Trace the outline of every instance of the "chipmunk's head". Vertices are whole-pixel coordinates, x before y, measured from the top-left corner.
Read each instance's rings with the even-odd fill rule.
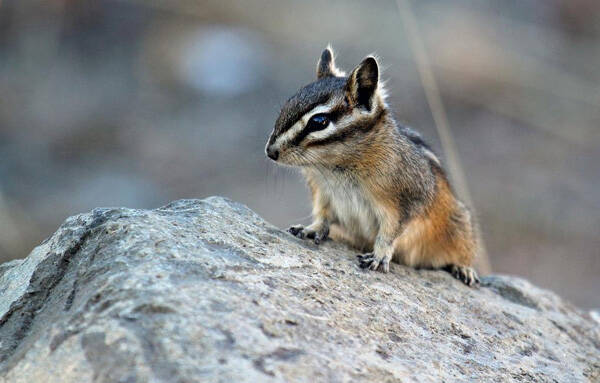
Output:
[[[379,80],[379,68],[376,59],[371,56],[366,58],[347,76],[336,67],[332,50],[328,46],[322,53],[317,66],[317,81],[311,83],[301,89],[287,101],[282,108],[266,147],[266,154],[271,159],[288,165],[311,166],[334,166],[346,163],[350,159],[357,156],[356,150],[358,145],[364,142],[370,131],[381,117],[385,108],[383,89]]]

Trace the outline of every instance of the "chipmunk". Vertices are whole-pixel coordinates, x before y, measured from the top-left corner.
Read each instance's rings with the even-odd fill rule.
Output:
[[[327,238],[347,243],[365,253],[357,256],[360,268],[388,272],[391,260],[417,268],[444,269],[469,286],[476,284],[480,281],[471,265],[478,251],[476,228],[469,210],[456,197],[438,158],[417,132],[396,123],[386,102],[386,93],[379,76],[379,66],[375,57],[367,56],[348,76],[336,66],[332,49],[329,45],[322,53],[317,65],[317,80],[303,87],[284,104],[266,146],[266,155],[277,163],[300,167],[312,194],[313,223],[306,227],[299,225],[290,227],[287,231],[300,238],[310,238],[317,244]]]

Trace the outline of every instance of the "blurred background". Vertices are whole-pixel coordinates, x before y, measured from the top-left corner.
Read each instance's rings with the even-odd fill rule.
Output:
[[[0,261],[24,257],[47,236],[51,235],[66,217],[100,206],[155,208],[175,199],[223,195],[246,204],[277,226],[309,221],[310,204],[306,188],[295,171],[275,167],[264,158],[263,149],[281,104],[302,85],[314,80],[316,60],[329,41],[338,52],[338,65],[348,70],[373,51],[381,57],[390,94],[389,102],[399,120],[420,130],[441,154],[440,144],[395,1],[165,0],[91,1],[65,0],[0,0]],[[596,0],[418,0],[412,4],[439,85],[484,234],[494,272],[516,274],[555,291],[583,308],[600,307],[600,36],[600,3]]]

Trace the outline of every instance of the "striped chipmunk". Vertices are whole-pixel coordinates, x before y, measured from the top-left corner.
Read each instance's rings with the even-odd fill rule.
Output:
[[[476,227],[469,211],[456,197],[438,158],[417,132],[396,123],[385,101],[385,91],[379,77],[379,66],[375,57],[366,57],[348,76],[336,67],[332,50],[328,46],[322,53],[317,66],[317,80],[303,87],[284,104],[266,147],[266,153],[269,158],[281,164],[299,167],[306,179],[312,195],[313,223],[306,227],[299,225],[290,227],[287,231],[299,238],[309,238],[317,244],[329,237],[334,240],[345,242],[364,253],[358,259],[360,268],[388,272],[391,260],[411,267],[444,269],[469,286],[480,282],[472,264],[478,250]]]

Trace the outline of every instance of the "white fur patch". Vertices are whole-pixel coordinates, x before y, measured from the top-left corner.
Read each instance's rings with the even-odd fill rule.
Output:
[[[353,238],[359,239],[363,242],[368,242],[372,245],[379,231],[379,219],[372,201],[369,200],[366,193],[359,186],[342,175],[334,172],[328,172],[324,174],[318,173],[315,178],[319,185],[321,190],[330,202],[333,213],[346,233]]]
[[[432,152],[429,150],[425,148],[422,148],[424,155],[435,162],[439,165],[441,165],[440,161],[436,155]]]
[[[345,77],[346,75],[345,71],[344,71],[337,67],[335,63],[335,59],[336,55],[332,47],[331,43],[329,43],[326,48],[331,52],[332,56],[332,63],[331,68],[330,68],[333,75],[337,77]]]

